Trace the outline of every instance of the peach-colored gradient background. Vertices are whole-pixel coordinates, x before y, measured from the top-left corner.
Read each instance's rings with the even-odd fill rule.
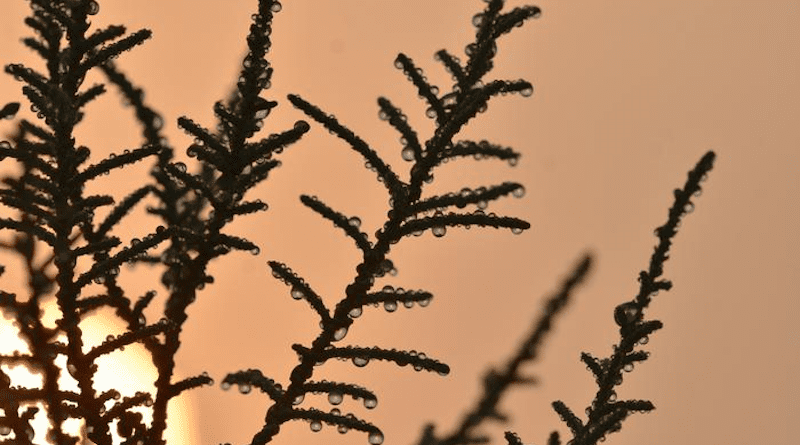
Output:
[[[430,290],[437,296],[427,309],[366,310],[342,343],[416,349],[449,363],[454,371],[446,378],[376,362],[361,370],[340,362],[319,368],[315,378],[346,379],[377,391],[379,408],[370,412],[348,399],[340,406],[382,426],[389,444],[411,444],[427,420],[447,431],[476,396],[483,371],[507,357],[539,311],[543,299],[587,248],[597,253],[597,268],[549,337],[540,361],[525,371],[540,378],[540,386],[516,389],[501,404],[512,423],[486,429],[498,445],[504,429],[515,429],[527,443],[543,443],[551,430],[568,431],[549,405],[558,398],[580,413],[594,395],[594,381],[578,359],[581,350],[607,356],[616,337],[612,307],[636,293],[638,271],[646,266],[654,244],[653,229],[664,222],[674,189],[683,184],[686,172],[706,150],[715,149],[719,159],[695,211],[683,224],[665,271],[675,289],[656,298],[649,315],[666,323],[647,346],[652,358],[626,377],[619,397],[651,399],[658,408],[653,414],[632,416],[610,440],[617,444],[728,443],[791,443],[800,414],[800,352],[798,345],[800,214],[797,203],[800,136],[800,6],[791,1],[569,2],[541,0],[544,16],[502,39],[494,77],[530,79],[537,89],[532,98],[509,97],[496,100],[463,137],[485,138],[517,148],[525,155],[514,170],[503,163],[460,161],[441,168],[431,189],[436,193],[515,179],[527,185],[526,197],[490,205],[490,211],[524,217],[534,226],[523,235],[475,229],[404,240],[393,252],[400,274],[384,283]],[[291,299],[286,288],[271,277],[266,260],[284,260],[333,303],[352,276],[359,255],[350,241],[299,203],[300,193],[316,194],[341,211],[360,215],[369,234],[381,225],[388,205],[384,189],[346,146],[314,124],[310,135],[281,155],[284,165],[253,193],[270,203],[270,212],[237,220],[229,231],[256,240],[262,254],[234,253],[211,266],[217,279],[192,306],[178,362],[184,376],[207,371],[219,381],[227,372],[254,367],[284,383],[296,359],[290,343],[311,341],[317,331],[317,319],[307,306]],[[392,64],[398,50],[410,55],[440,87],[451,83],[431,54],[443,47],[460,54],[473,33],[469,18],[483,5],[480,1],[286,0],[275,22],[270,60],[276,69],[270,96],[281,102],[265,130],[281,131],[303,116],[284,99],[295,92],[335,114],[406,174],[395,131],[377,119],[376,97],[386,95],[406,110],[410,122],[427,136],[432,126],[416,93]],[[147,100],[166,117],[168,136],[182,158],[190,139],[175,128],[181,114],[210,126],[212,102],[225,96],[234,82],[254,1],[174,1],[103,2],[97,24],[124,23],[132,30],[151,27],[155,39],[120,59],[120,64],[147,92]],[[226,393],[215,387],[195,391],[198,443],[247,442],[262,422],[268,400],[265,395]],[[110,94],[93,104],[77,136],[97,157],[138,145],[138,131],[117,96]],[[33,59],[19,44],[25,1],[4,1],[0,32],[3,63]],[[341,436],[328,426],[315,436],[302,421],[286,424],[276,443],[367,443],[359,432]],[[148,168],[104,177],[95,190],[122,196],[136,187]],[[139,208],[120,235],[124,240],[150,232],[159,223]],[[156,285],[156,272],[122,270],[133,297]],[[22,99],[18,84],[7,76],[0,77],[0,102]],[[323,397],[307,397],[305,405],[330,409]]]

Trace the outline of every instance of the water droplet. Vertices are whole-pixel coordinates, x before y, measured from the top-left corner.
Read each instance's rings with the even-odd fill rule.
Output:
[[[250,251],[251,254],[255,256],[259,254],[260,252],[260,248],[256,246],[257,247],[253,247]]]
[[[310,428],[312,432],[317,432],[321,431],[322,427],[322,423],[321,422],[316,420],[312,420],[310,423]]]
[[[254,117],[256,119],[262,119],[266,118],[269,113],[269,110],[267,109],[263,109],[255,112]]]
[[[384,120],[385,121],[389,119],[389,115],[385,110],[381,109],[378,115],[380,120]]]
[[[221,389],[225,391],[229,390],[231,386],[231,383],[227,381],[223,381],[220,385]]]
[[[278,1],[276,1],[270,6],[270,10],[274,13],[280,12],[282,8],[282,4]]]
[[[428,306],[430,304],[431,300],[431,298],[426,298],[418,301],[419,306],[424,307]]]
[[[631,302],[627,302],[619,305],[615,308],[614,317],[617,324],[621,327],[625,327],[636,321],[639,311],[638,307],[635,303]]]
[[[383,434],[379,431],[374,431],[369,433],[368,440],[371,445],[380,445],[384,442],[384,438]]]
[[[464,52],[465,51],[466,56],[472,56],[475,51],[477,48],[475,44],[473,43],[466,45]]]
[[[632,371],[634,367],[633,363],[627,363],[623,366],[623,370],[626,372],[630,372]]]
[[[639,339],[638,343],[641,345],[644,345],[648,343],[649,341],[649,340],[648,336],[643,336],[643,337]]]
[[[343,339],[346,335],[348,331],[348,327],[341,327],[334,332],[333,337],[334,341],[339,341]]]
[[[428,107],[430,108],[427,108],[425,113],[427,117],[432,119],[437,117],[437,114],[434,108],[432,107]]]
[[[0,435],[5,436],[10,434],[11,432],[11,428],[5,425],[1,425],[3,426],[0,426]]]
[[[403,64],[399,57],[394,62],[394,66],[398,69],[403,69]]]
[[[242,394],[248,394],[250,393],[252,388],[250,384],[244,383],[240,384],[239,385],[239,392]]]
[[[367,365],[369,361],[369,359],[365,357],[353,357],[352,361],[355,366],[359,367],[363,367]]]
[[[446,233],[446,227],[444,226],[433,226],[431,230],[434,236],[437,237],[443,237]]]
[[[99,5],[96,1],[92,0],[87,5],[87,11],[86,11],[88,15],[95,15],[98,13],[100,8]]]
[[[519,186],[521,187],[515,189],[512,191],[512,195],[517,198],[522,198],[525,194],[526,189],[522,186]]]
[[[328,400],[330,404],[334,405],[338,405],[342,402],[343,398],[343,394],[337,391],[333,391],[328,394]]]
[[[414,305],[414,301],[412,300],[405,300],[403,303],[404,307],[408,308],[412,308]]]
[[[521,234],[523,231],[523,229],[518,227],[512,227],[511,230],[513,234]]]
[[[694,210],[695,206],[694,203],[688,201],[684,207],[684,213],[690,213]]]
[[[353,227],[358,228],[361,226],[361,220],[359,217],[355,216],[348,218],[348,224]]]
[[[409,162],[414,161],[415,157],[414,149],[410,147],[406,147],[402,149],[401,155],[403,159],[404,160]]]
[[[482,13],[478,13],[473,16],[472,21],[473,26],[478,27],[482,26],[485,20],[485,15]]]
[[[363,402],[365,408],[370,409],[374,409],[377,405],[377,399],[375,398],[365,398]]]
[[[348,432],[349,430],[348,426],[342,425],[341,424],[337,426],[337,430],[340,434],[344,434]]]
[[[68,372],[71,376],[76,377],[77,372],[77,368],[72,364],[68,364],[67,366],[67,370]]]
[[[384,302],[384,309],[388,312],[395,312],[398,307],[397,302],[393,300],[389,300]]]
[[[294,129],[298,131],[305,132],[309,131],[310,129],[310,125],[305,121],[299,120],[301,121],[297,121],[294,125]]]
[[[518,157],[512,157],[508,159],[508,161],[509,165],[513,167],[517,165],[518,163]]]
[[[302,290],[297,287],[293,287],[291,291],[291,297],[296,300],[299,300],[304,298],[304,294]]]
[[[524,97],[530,97],[533,93],[533,88],[531,87],[527,87],[521,90],[520,89],[520,94]]]
[[[182,162],[179,162],[174,164],[175,169],[182,173],[185,173],[187,169],[186,165]]]
[[[350,310],[348,314],[351,318],[357,318],[362,315],[363,309],[360,307],[355,307]]]

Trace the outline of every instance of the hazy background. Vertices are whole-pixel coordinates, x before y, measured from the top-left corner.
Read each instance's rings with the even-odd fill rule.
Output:
[[[483,138],[519,149],[524,155],[516,169],[499,162],[458,161],[438,170],[431,194],[514,180],[526,184],[526,197],[489,205],[489,211],[527,218],[533,229],[517,236],[507,231],[449,229],[445,238],[408,238],[397,246],[392,257],[401,274],[379,283],[432,291],[436,297],[428,308],[389,313],[368,307],[342,343],[420,350],[451,365],[452,374],[445,378],[379,362],[360,369],[340,362],[318,368],[314,378],[342,379],[373,389],[379,396],[378,409],[368,411],[348,398],[340,407],[382,427],[390,444],[411,444],[428,420],[448,431],[477,395],[485,368],[503,361],[527,332],[544,299],[587,248],[596,253],[597,267],[548,340],[540,361],[525,370],[541,380],[540,386],[516,389],[501,404],[512,423],[486,429],[498,445],[504,429],[516,430],[526,443],[543,443],[555,427],[566,437],[567,429],[549,405],[557,398],[581,414],[594,395],[595,383],[578,358],[581,350],[606,357],[618,335],[612,316],[614,306],[636,294],[638,271],[646,266],[655,242],[652,229],[664,223],[674,188],[684,185],[686,173],[706,150],[715,149],[719,158],[694,212],[684,222],[664,272],[675,288],[658,296],[647,315],[662,320],[666,328],[650,337],[651,359],[626,375],[619,397],[653,400],[655,413],[631,416],[610,440],[617,444],[728,443],[789,443],[800,414],[798,323],[800,223],[798,161],[800,102],[800,5],[792,1],[564,2],[542,0],[543,16],[501,40],[494,78],[524,78],[536,85],[533,98],[508,97],[495,100],[461,138]],[[284,165],[253,193],[270,204],[269,212],[236,220],[229,232],[257,241],[262,254],[233,253],[212,265],[216,280],[191,308],[178,361],[183,377],[207,371],[219,382],[227,372],[255,367],[284,384],[296,359],[290,343],[311,341],[317,333],[317,316],[270,275],[266,260],[284,260],[333,305],[353,276],[359,253],[348,239],[298,202],[300,193],[315,194],[340,211],[361,216],[367,234],[381,226],[387,209],[387,194],[353,151],[313,123],[311,133],[281,156]],[[407,54],[443,89],[453,83],[431,56],[442,47],[459,54],[474,35],[470,19],[483,5],[481,1],[342,0],[332,1],[286,0],[275,22],[270,60],[276,69],[269,97],[281,102],[264,130],[281,132],[302,116],[284,97],[295,92],[337,116],[406,175],[395,130],[377,119],[376,97],[386,95],[405,110],[411,124],[427,138],[432,126],[414,89],[392,63],[399,50]],[[147,93],[146,100],[166,117],[166,133],[181,159],[190,140],[174,124],[181,114],[212,126],[211,106],[231,89],[244,51],[244,38],[256,1],[174,0],[167,2],[102,2],[95,24],[123,23],[131,29],[152,28],[155,38],[118,62]],[[249,441],[262,422],[269,401],[266,395],[226,393],[216,387],[194,391],[196,436],[202,444]],[[138,130],[117,95],[109,94],[88,107],[88,117],[76,135],[98,158],[139,144]],[[0,29],[2,63],[33,59],[18,41],[30,32],[22,26],[26,1],[4,1]],[[367,443],[365,434],[339,435],[330,425],[313,435],[304,421],[286,424],[275,443]],[[123,196],[139,186],[150,165],[98,180],[95,191]],[[158,289],[157,272],[122,270],[132,298],[151,288]],[[159,224],[139,208],[119,237],[140,237]],[[0,77],[0,103],[22,99],[18,82]],[[322,396],[306,397],[305,407],[332,408]],[[2,288],[13,288],[11,269]],[[159,299],[148,317],[158,319]],[[13,128],[5,121],[0,128],[5,135]]]

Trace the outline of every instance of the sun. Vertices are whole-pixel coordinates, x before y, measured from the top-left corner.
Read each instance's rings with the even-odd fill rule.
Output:
[[[95,374],[95,389],[99,392],[115,388],[123,396],[132,396],[138,391],[145,391],[155,395],[154,382],[157,376],[148,351],[142,345],[134,344],[125,347],[124,351],[117,351],[101,357],[96,362],[99,371]],[[164,437],[167,442],[184,444],[199,443],[196,429],[197,421],[190,391],[171,400],[168,409],[168,426]],[[86,345],[90,347],[101,343],[107,335],[117,335],[124,331],[123,324],[112,316],[100,314],[86,318],[80,323]],[[0,309],[0,355],[12,355],[15,351],[21,354],[29,353],[28,346],[19,336],[19,331],[8,315]],[[13,366],[0,362],[0,368],[11,380],[11,385],[29,388],[41,388],[43,383],[41,375],[30,370],[23,365]],[[49,425],[44,404],[40,402],[32,405],[38,407],[39,411],[32,422],[34,429],[33,443],[48,443],[46,436]],[[59,379],[59,388],[66,390],[78,390],[77,383],[66,371],[66,357],[59,355],[55,363],[63,370]],[[83,443],[88,444],[93,443],[86,438],[82,420],[68,419],[64,424],[64,432],[81,438]],[[145,423],[149,424],[152,420],[151,409],[146,407],[138,407],[133,409],[142,413]],[[14,431],[0,427],[0,441],[13,438]],[[115,444],[121,443],[121,438],[116,433],[116,423],[112,423],[111,429]],[[107,407],[113,405],[107,402]],[[0,409],[0,415],[4,414]]]

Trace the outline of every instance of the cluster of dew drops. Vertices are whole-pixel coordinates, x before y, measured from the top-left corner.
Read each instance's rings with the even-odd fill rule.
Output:
[[[327,397],[330,404],[336,406],[341,404],[344,399],[343,393],[334,390],[329,392]],[[383,444],[384,436],[379,430],[369,432],[368,440],[370,444],[375,445]],[[363,399],[363,406],[368,409],[374,409],[378,403],[377,398],[371,397],[367,397]],[[241,394],[249,394],[252,390],[251,384],[246,382],[236,383]],[[322,422],[313,418],[310,422],[310,429],[314,432],[318,432],[322,430]],[[292,402],[293,405],[298,405],[302,403],[306,394],[299,394]],[[347,433],[350,429],[346,426],[341,424],[337,426],[337,431],[342,434]],[[226,391],[230,389],[232,385],[231,382],[223,381],[220,385],[222,389]],[[329,413],[333,415],[340,416],[342,412],[337,408],[333,408]],[[356,418],[350,413],[345,416],[352,419]],[[280,384],[275,384],[276,388],[281,389]],[[353,399],[358,399],[354,395]],[[325,383],[324,379],[321,383]],[[211,384],[214,384],[212,379]]]
[[[486,190],[483,186],[475,190],[468,188],[463,188],[459,193],[460,197],[467,198],[475,194],[483,193]],[[439,238],[445,236],[447,229],[444,225],[436,225],[431,228],[431,231],[434,236]],[[488,207],[488,201],[482,200],[475,203],[478,208],[473,214],[484,214],[484,210]],[[522,198],[525,194],[525,188],[521,186],[512,191],[512,195],[516,198]],[[441,209],[435,209],[432,216],[436,218],[446,216]],[[521,234],[523,229],[515,227],[511,228],[512,234]],[[420,230],[413,233],[414,236],[420,236],[424,231]],[[457,208],[464,208],[467,204],[457,204]],[[497,215],[493,212],[488,214],[489,217],[496,217]],[[472,227],[468,224],[463,226],[466,230]],[[448,193],[445,197],[453,196],[453,193]],[[453,215],[451,212],[449,215]]]

